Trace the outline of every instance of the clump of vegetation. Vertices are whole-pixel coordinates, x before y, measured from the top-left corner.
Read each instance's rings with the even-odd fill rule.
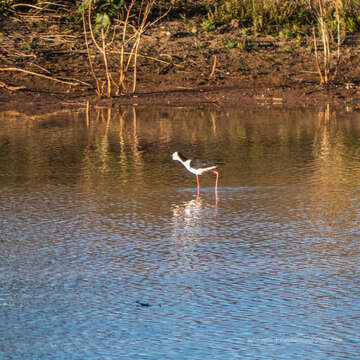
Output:
[[[302,36],[313,34],[313,48],[315,61],[321,84],[326,84],[336,77],[341,59],[341,46],[347,32],[352,33],[360,31],[360,2],[353,0],[248,0],[241,1],[233,0],[223,0],[215,3],[208,3],[208,11],[201,23],[201,27],[207,31],[216,30],[226,24],[236,22],[237,26],[243,29],[248,29],[254,34],[277,35],[281,38],[294,37],[299,43]],[[225,47],[230,48],[239,47],[240,42],[232,39],[226,42]]]
[[[173,19],[180,18],[197,18],[202,28],[207,31],[215,30],[224,25],[236,20],[240,28],[251,28],[253,33],[268,34],[287,34],[296,36],[299,32],[310,34],[312,27],[316,21],[314,15],[316,11],[318,0],[212,0],[157,0],[153,5],[148,17],[151,22],[170,9],[168,16]],[[68,17],[76,21],[81,21],[81,7],[87,8],[90,0],[64,0],[60,1],[56,0],[41,1],[37,0],[0,0],[0,14],[5,15],[16,9],[32,9],[43,10],[55,8],[60,9],[66,9]],[[360,2],[356,0],[326,0],[326,7],[333,8],[336,2],[341,9],[341,15],[346,31],[352,33],[360,31]],[[99,23],[101,17],[106,21],[118,19],[125,15],[125,8],[131,5],[132,0],[93,0],[91,5]],[[135,14],[146,7],[147,0],[136,0],[133,9]],[[326,18],[327,23],[332,23],[333,13],[327,11]]]
[[[317,0],[245,0],[241,1],[235,0],[222,0],[217,2],[210,1],[206,1],[207,13],[203,18],[201,22],[201,27],[207,31],[215,30],[223,25],[236,20],[240,28],[251,28],[254,34],[285,34],[296,37],[299,33],[311,35],[312,27],[317,21]],[[353,0],[327,0],[326,7],[333,10],[338,2],[339,9],[341,6],[341,14],[346,30],[350,32],[356,32],[360,31],[360,2]],[[325,13],[325,21],[330,25],[334,20],[334,10]]]
[[[33,24],[40,22],[46,23],[46,13],[55,14],[58,23],[66,23],[67,29],[78,31],[81,24],[83,37],[90,71],[98,96],[109,96],[136,91],[138,59],[146,56],[140,53],[143,34],[148,28],[165,17],[170,20],[191,21],[191,32],[197,33],[199,26],[203,31],[223,33],[229,28],[236,29],[223,40],[223,48],[249,51],[255,50],[260,46],[253,35],[272,35],[284,39],[292,37],[300,44],[312,39],[312,52],[321,83],[326,84],[336,78],[341,60],[341,49],[346,33],[360,32],[360,0],[199,0],[31,0],[0,0],[0,20],[17,13],[35,15],[30,17]],[[51,78],[49,74],[39,74],[27,71],[33,75]],[[211,74],[214,74],[217,59],[215,55]],[[33,42],[26,44],[26,50],[31,51]],[[0,36],[5,36],[6,28],[0,28]],[[65,82],[61,78],[52,78],[54,81]],[[0,71],[9,71],[16,68],[10,67]],[[65,38],[65,34],[59,34],[58,39]],[[70,85],[75,82],[64,79]],[[147,57],[153,61],[158,59]],[[15,71],[25,71],[23,68]],[[77,80],[76,83],[85,84]],[[194,46],[198,45],[195,40]]]
[[[136,89],[137,75],[137,62],[141,40],[142,36],[146,29],[161,19],[166,13],[160,16],[153,21],[149,21],[149,16],[153,8],[156,4],[156,0],[141,1],[140,9],[136,9],[137,2],[134,0],[127,1],[127,3],[123,0],[83,0],[81,8],[84,36],[87,51],[90,70],[96,85],[96,90],[99,97],[106,96],[110,98],[114,90],[118,94],[127,92],[127,76],[130,69],[132,69],[132,92],[134,93]],[[95,48],[102,56],[106,79],[104,81],[96,72],[93,64],[88,33]],[[107,51],[116,38],[120,52],[116,71],[111,71],[111,66]],[[117,79],[114,77],[117,72]]]
[[[333,2],[328,2],[324,0],[317,0],[314,7],[315,19],[315,24],[313,27],[313,36],[315,60],[321,84],[327,84],[331,79],[336,77],[341,57],[341,49],[342,42],[345,37],[345,23],[343,15],[343,4],[341,0],[337,0]],[[322,57],[318,53],[318,40],[320,40],[322,45]]]
[[[5,15],[9,15],[9,14],[11,11],[11,5],[12,1],[8,0],[0,0],[0,14]]]

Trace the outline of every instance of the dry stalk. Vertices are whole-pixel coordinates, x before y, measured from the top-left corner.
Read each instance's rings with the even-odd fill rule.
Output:
[[[9,85],[1,81],[0,82],[0,88],[3,87],[11,91],[15,91],[25,89],[27,88],[24,86],[17,86]]]
[[[52,81],[65,84],[75,86],[73,85],[78,85],[82,84],[83,85],[89,86],[91,85],[87,83],[77,79],[73,79],[73,81],[69,81],[63,80],[50,76],[34,72],[20,68],[14,67],[10,67],[6,68],[0,68],[0,71],[6,71],[21,72],[36,76],[45,78]]]
[[[339,0],[336,0],[336,13],[335,13],[337,24],[337,56],[334,74],[334,77],[336,77],[340,63],[341,57],[341,42],[342,44],[341,35],[341,25],[339,7]]]
[[[322,43],[323,53],[322,61],[320,61],[318,52],[317,47],[317,39],[315,27],[313,27],[313,40],[314,44],[315,60],[318,74],[319,74],[321,84],[327,84],[332,79],[336,77],[341,57],[341,24],[339,6],[339,2],[342,0],[335,0],[335,18],[337,25],[336,55],[334,57],[334,53],[330,44],[330,39],[329,30],[325,20],[326,16],[325,11],[325,6],[329,6],[326,0],[318,0],[317,2],[318,8],[316,12],[317,19],[319,30],[318,30],[320,39]],[[336,62],[334,67],[332,61],[336,56]]]
[[[126,40],[127,34],[127,30],[132,9],[135,4],[135,0],[132,0],[128,7],[126,7],[126,14],[125,19],[123,23],[122,39],[121,48],[120,58],[119,77],[117,96],[123,88],[126,92],[126,88],[124,83],[125,77],[124,57],[125,53],[125,46],[128,41]],[[127,68],[129,63],[130,57],[129,55],[128,63],[126,67]]]
[[[323,5],[323,0],[318,0],[319,9],[318,20],[319,25],[321,34],[321,38],[323,45],[323,66],[322,70],[323,78],[323,83],[328,83],[328,77],[329,73],[330,61],[329,54],[330,56],[329,41],[329,36],[325,22],[324,10]]]
[[[313,28],[313,39],[314,47],[315,57],[315,61],[317,69],[317,71],[320,77],[320,81],[322,85],[324,82],[323,72],[322,72],[319,60],[319,57],[317,47],[317,42],[315,26]]]
[[[103,57],[107,82],[107,96],[111,98],[111,78],[109,70],[109,66],[108,62],[106,49],[108,45],[107,46],[105,37],[106,38],[103,27],[102,29],[101,27],[101,47],[100,45],[96,39],[93,31],[91,18],[92,12],[92,4],[93,0],[89,0],[88,11],[88,19],[90,34],[93,42],[96,47]],[[103,89],[106,83],[102,83],[100,88],[101,90],[100,97],[103,93]],[[99,90],[99,85],[98,88]]]
[[[174,64],[170,61],[166,61],[161,59],[150,56],[138,54],[138,57],[141,58],[147,59],[164,64],[168,65],[172,64],[179,67],[181,65],[175,64]],[[120,54],[121,56],[121,50],[119,51],[114,50],[110,52],[113,54]],[[129,55],[132,53],[124,51],[123,55]],[[167,56],[170,58],[172,57],[169,55],[164,54],[160,54],[160,56]]]
[[[102,27],[101,32],[102,47],[102,51],[104,62],[106,75],[107,83],[107,96],[110,97],[111,97],[111,88],[112,90],[111,83],[111,78],[109,70],[109,66],[106,51],[106,44],[105,39],[104,30]]]
[[[106,86],[106,96],[111,98],[114,86],[116,89],[116,95],[127,92],[126,80],[129,69],[132,68],[133,72],[132,77],[132,93],[136,91],[137,74],[138,58],[143,56],[139,54],[139,50],[142,36],[146,29],[155,24],[168,14],[170,8],[164,14],[160,16],[152,22],[148,21],[151,11],[157,0],[142,0],[136,26],[130,23],[130,19],[134,17],[133,11],[137,2],[134,0],[129,1],[128,5],[124,4],[125,12],[125,16],[124,20],[119,20],[117,25],[113,26],[113,32],[112,39],[108,42],[108,32],[111,26],[101,27],[100,40],[97,39],[94,33],[92,22],[94,0],[88,1],[88,13],[85,17],[85,0],[83,0],[83,7],[82,11],[84,36],[89,65],[92,76],[96,83],[96,90],[99,97],[105,94],[104,90]],[[112,68],[109,55],[110,51],[109,48],[115,38],[116,32],[120,30],[121,34],[120,47],[120,55],[118,72],[119,76],[117,81],[113,79],[110,69]],[[102,56],[105,72],[106,81],[101,81],[95,71],[93,62],[91,58],[91,54],[87,32],[88,28],[91,39],[96,49]],[[166,62],[155,58],[146,57],[157,61]]]
[[[90,105],[89,101],[87,101],[86,106],[86,122],[88,129],[90,125]]]
[[[214,75],[216,67],[217,59],[216,55],[214,55],[214,58],[212,67],[209,77],[210,78]]]
[[[137,30],[137,34],[134,49],[133,71],[133,87],[132,91],[134,94],[136,90],[137,70],[137,62],[139,47],[142,35],[148,26],[147,20],[151,10],[156,0],[149,0],[146,4],[145,8],[139,28]],[[139,17],[139,19],[141,15],[140,13]]]
[[[133,68],[133,84],[132,91],[134,94],[136,90],[137,74],[137,61],[139,56],[139,50],[142,36],[146,29],[152,26],[166,16],[170,10],[170,7],[167,11],[152,22],[148,22],[148,18],[152,9],[156,2],[156,0],[150,0],[146,1],[142,0],[141,7],[142,9],[145,1],[146,3],[143,11],[140,11],[138,18],[138,27],[134,26],[129,23],[129,20],[132,15],[131,12],[135,4],[136,0],[132,0],[126,10],[126,15],[125,20],[121,23],[123,28],[121,49],[118,90],[126,90],[125,81],[127,73],[131,64]],[[125,46],[132,43],[131,49],[128,53],[127,61],[125,61]],[[133,35],[128,35],[128,28],[133,29]]]
[[[95,81],[96,85],[96,91],[98,96],[101,97],[102,93],[101,92],[101,87],[100,82],[96,75],[91,57],[91,53],[90,52],[88,39],[87,34],[87,27],[84,9],[84,4],[83,2],[82,11],[83,29],[85,42],[87,53],[88,60],[91,74]]]

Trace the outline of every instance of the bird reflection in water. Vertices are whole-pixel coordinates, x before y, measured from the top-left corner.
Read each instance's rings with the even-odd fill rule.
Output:
[[[197,198],[179,204],[173,205],[172,210],[171,238],[173,242],[173,266],[181,272],[191,271],[195,267],[198,262],[197,247],[197,243],[201,238],[203,230],[202,219],[206,204],[202,199]]]
[[[204,225],[208,220],[217,216],[217,203],[214,205],[205,200],[200,198],[196,198],[189,201],[184,202],[181,204],[173,205],[172,210],[172,237],[178,239],[180,234],[182,239],[188,236],[194,238],[198,231],[202,236],[202,232]]]

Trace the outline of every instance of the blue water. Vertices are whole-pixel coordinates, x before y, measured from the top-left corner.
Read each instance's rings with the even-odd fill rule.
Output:
[[[156,109],[138,110],[136,127],[130,111],[121,118],[118,113],[111,114],[111,123],[94,115],[88,125],[82,113],[54,115],[50,118],[0,120],[0,140],[4,139],[0,157],[0,339],[0,359],[332,359],[360,359],[359,235],[360,211],[360,118],[358,114],[331,114],[330,120],[321,113],[251,112],[230,108],[226,114],[194,109]],[[177,163],[171,161],[170,154],[177,150],[211,159],[220,163],[220,186],[216,197],[214,189],[214,174],[201,176],[201,196],[196,198],[196,179]],[[216,131],[209,117],[216,120]]]

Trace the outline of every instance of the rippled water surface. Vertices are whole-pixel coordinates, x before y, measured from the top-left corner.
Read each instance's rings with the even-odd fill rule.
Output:
[[[359,262],[360,252],[360,113],[336,113],[328,109],[321,111],[248,110],[211,108],[192,109],[164,108],[93,109],[87,117],[85,112],[27,116],[14,113],[0,114],[0,359],[227,359],[360,359],[360,298]],[[201,196],[196,198],[196,178],[170,157],[174,150],[218,163],[220,174],[218,194],[214,192],[215,174],[201,175]]]

